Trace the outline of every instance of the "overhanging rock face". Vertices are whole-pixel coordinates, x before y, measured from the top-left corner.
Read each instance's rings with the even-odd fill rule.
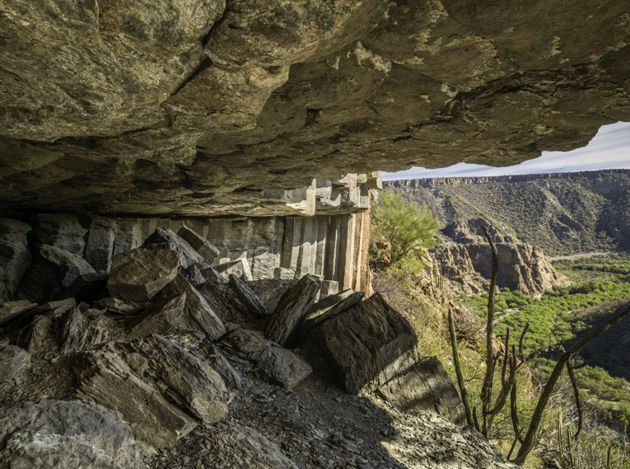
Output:
[[[313,176],[334,180],[344,173],[400,169],[413,164],[436,167],[461,161],[503,165],[537,156],[541,150],[566,150],[586,144],[601,124],[630,118],[630,3],[617,0],[570,2],[563,0],[506,1],[464,0],[352,0],[326,1],[196,0],[76,3],[71,1],[15,0],[0,5],[0,209],[96,210],[102,213],[195,216],[234,213],[260,215],[258,209],[270,200],[269,194],[310,186]]]

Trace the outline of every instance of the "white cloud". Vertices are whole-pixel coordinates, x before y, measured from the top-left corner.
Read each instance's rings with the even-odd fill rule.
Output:
[[[604,169],[630,169],[630,123],[619,122],[611,125],[602,126],[594,138],[585,147],[567,152],[543,152],[540,157],[512,166],[499,168],[490,166],[460,163],[447,168],[429,169],[414,167],[408,170],[392,173],[382,172],[383,180],[442,177],[489,176],[586,171]]]

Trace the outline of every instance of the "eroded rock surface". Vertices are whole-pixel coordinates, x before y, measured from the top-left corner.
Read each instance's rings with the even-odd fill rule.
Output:
[[[63,469],[71,467],[89,467],[97,469],[139,469],[145,467],[140,450],[127,424],[114,413],[102,407],[73,401],[43,400],[37,403],[25,403],[20,406],[8,410],[0,419],[0,457],[3,467],[14,467],[18,468],[37,467],[56,469]]]
[[[3,2],[0,29],[5,32],[0,62],[1,138],[0,206],[5,209],[90,207],[101,212],[192,215],[239,213],[250,214],[300,210],[290,189],[317,192],[310,182],[316,174],[332,181],[349,172],[379,169],[392,170],[410,166],[445,166],[458,162],[507,165],[540,155],[541,150],[566,150],[586,144],[601,124],[630,119],[628,3],[612,0],[567,3],[563,0],[536,0],[524,8],[518,0],[495,2],[452,0],[393,1],[357,0],[296,2],[247,0],[192,0],[78,5],[40,1]],[[324,196],[322,203],[336,205],[335,197]]]

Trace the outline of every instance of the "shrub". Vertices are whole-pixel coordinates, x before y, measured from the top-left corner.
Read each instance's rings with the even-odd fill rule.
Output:
[[[397,192],[393,189],[387,189],[381,192],[379,202],[373,209],[373,223],[377,246],[386,246],[389,252],[387,256],[377,253],[377,258],[387,257],[391,266],[409,263],[417,267],[421,260],[423,252],[427,249],[435,245],[438,228],[438,223],[428,209],[412,202],[407,201]]]

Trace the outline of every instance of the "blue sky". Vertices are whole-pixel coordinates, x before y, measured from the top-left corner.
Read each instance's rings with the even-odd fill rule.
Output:
[[[499,168],[490,166],[462,163],[445,168],[435,169],[427,169],[420,167],[413,167],[408,170],[393,173],[381,172],[383,180],[444,177],[491,176],[567,172],[606,169],[630,168],[630,123],[623,122],[602,126],[594,138],[585,147],[567,152],[543,152],[540,157],[512,166]]]

